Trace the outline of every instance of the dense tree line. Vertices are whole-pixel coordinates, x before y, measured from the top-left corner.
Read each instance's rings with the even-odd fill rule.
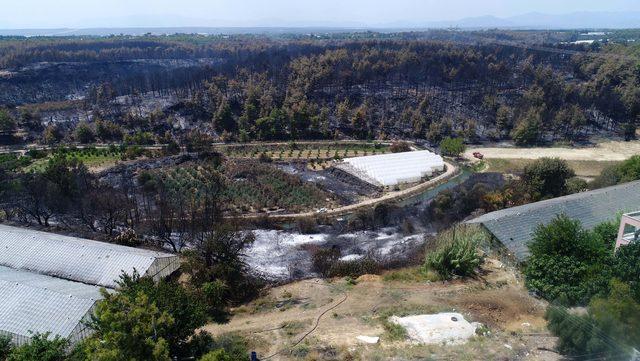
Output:
[[[474,44],[396,37],[384,39],[290,39],[242,36],[226,39],[222,37],[167,37],[11,40],[0,42],[0,57],[7,66],[42,61],[68,61],[50,72],[54,75],[65,74],[64,67],[89,67],[46,83],[52,85],[73,80],[78,92],[84,92],[86,97],[81,106],[93,123],[99,120],[112,122],[125,132],[150,131],[161,141],[167,131],[183,137],[187,131],[176,126],[177,118],[186,119],[192,128],[222,139],[255,140],[330,138],[341,136],[360,138],[411,137],[426,139],[437,145],[445,137],[460,137],[466,140],[512,138],[519,144],[525,145],[559,139],[575,141],[601,130],[619,130],[629,138],[634,137],[638,114],[638,77],[631,49],[610,45],[574,56],[501,44]],[[176,96],[178,103],[153,115],[139,110],[146,98],[167,95]],[[39,70],[29,76],[18,72],[14,80],[26,85],[31,78],[43,84]],[[106,62],[112,65],[99,71],[90,69]],[[23,128],[38,122],[14,122]],[[14,81],[10,78],[0,82],[0,87]],[[119,95],[127,95],[126,101],[115,101]],[[94,79],[82,78],[94,74],[103,74]],[[60,100],[70,94],[62,92]],[[35,90],[30,93],[50,92]]]

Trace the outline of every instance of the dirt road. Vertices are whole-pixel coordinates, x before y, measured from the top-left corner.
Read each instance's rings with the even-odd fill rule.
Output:
[[[566,160],[583,161],[622,161],[634,155],[640,154],[640,141],[625,142],[621,141],[603,141],[591,147],[541,147],[527,148],[505,147],[480,147],[468,149],[465,153],[465,157],[469,159],[474,159],[473,152],[479,152],[489,159],[536,159],[544,157],[558,157]]]

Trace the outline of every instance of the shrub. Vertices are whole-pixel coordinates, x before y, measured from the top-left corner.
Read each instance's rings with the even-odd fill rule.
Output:
[[[142,241],[133,229],[127,228],[115,237],[114,237],[112,241],[117,244],[132,247],[136,247],[141,245]]]
[[[539,198],[549,198],[561,196],[567,194],[567,181],[575,176],[575,172],[568,165],[566,161],[559,158],[541,158],[524,167],[522,179],[531,189],[531,191],[537,194]]]
[[[76,141],[84,144],[92,142],[95,140],[95,135],[93,130],[88,123],[84,122],[80,122],[76,127],[74,133]]]
[[[31,342],[11,350],[7,358],[7,361],[31,361],[35,360],[42,361],[62,361],[66,359],[66,350],[69,344],[68,340],[67,340],[58,336],[49,340],[49,333],[44,334],[36,334],[31,337]]]
[[[329,277],[347,277],[356,278],[365,274],[376,274],[380,272],[381,266],[379,262],[369,255],[361,259],[345,261],[341,261],[339,260],[332,264],[328,272]]]
[[[436,241],[436,249],[428,253],[424,266],[424,271],[433,270],[437,272],[442,278],[449,279],[455,276],[461,277],[465,277],[473,275],[478,267],[482,264],[483,258],[478,251],[478,247],[484,242],[488,241],[488,234],[477,226],[462,226],[460,227],[451,229],[441,233]]]
[[[628,182],[640,179],[640,156],[636,155],[619,164],[605,168],[601,173],[591,184],[591,188],[598,188],[610,186],[626,182]]]
[[[560,300],[568,305],[585,304],[596,294],[606,293],[611,272],[611,252],[602,239],[608,232],[599,228],[593,231],[584,230],[579,221],[575,221],[561,214],[547,225],[540,225],[534,232],[533,241],[529,244],[530,256],[525,267],[524,272],[527,287],[536,291],[549,300]]]
[[[330,248],[319,248],[313,252],[312,257],[312,271],[320,274],[325,277],[329,275],[329,272],[333,264],[339,260],[341,254],[339,248],[334,246]]]
[[[12,347],[11,341],[11,337],[2,335],[0,335],[0,360],[4,360],[7,358],[11,351]]]
[[[389,149],[392,153],[407,152],[411,150],[410,145],[406,142],[393,142],[389,148]]]
[[[406,329],[402,326],[398,324],[390,322],[387,318],[382,320],[382,325],[386,333],[386,337],[391,341],[401,341],[407,339],[407,333]]]
[[[317,223],[314,219],[310,218],[302,218],[297,221],[296,225],[299,232],[303,234],[310,234],[314,233],[318,231],[317,227]]]

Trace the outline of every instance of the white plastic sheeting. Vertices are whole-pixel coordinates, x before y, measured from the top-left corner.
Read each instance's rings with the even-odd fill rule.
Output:
[[[132,274],[135,268],[141,275],[157,280],[171,274],[180,267],[179,256],[166,253],[134,248],[20,228],[0,225],[0,335],[10,335],[13,343],[19,345],[29,342],[34,333],[50,333],[50,337],[59,336],[69,339],[73,345],[91,333],[85,323],[92,313],[96,303],[102,296],[99,291],[101,287],[113,288],[122,273]]]
[[[430,176],[435,172],[440,172],[444,170],[445,165],[441,156],[425,150],[426,151],[417,151],[349,158],[344,159],[344,162],[348,164],[359,172],[363,173],[383,186],[392,186],[403,183],[419,182],[422,178]]]
[[[28,343],[34,333],[50,333],[50,338],[57,336],[68,338],[73,345],[92,332],[83,324],[89,317],[97,300],[102,298],[99,287],[20,270],[0,266],[0,335],[7,335],[11,337],[14,344],[21,345]]]
[[[116,288],[116,283],[123,271],[130,274],[136,269],[141,275],[150,277],[157,281],[161,278],[169,275],[179,268],[180,264],[178,256],[170,254],[94,241],[90,240],[8,226],[0,225],[0,265],[16,269],[20,269],[79,282],[111,288]]]

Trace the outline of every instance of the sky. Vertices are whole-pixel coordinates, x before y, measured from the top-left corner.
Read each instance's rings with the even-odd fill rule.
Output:
[[[506,17],[533,12],[552,14],[560,14],[583,11],[604,11],[621,12],[640,11],[640,0],[74,0],[0,0],[0,29],[37,28],[59,28],[149,26],[276,26],[333,25],[340,26],[359,25],[374,26],[403,23],[412,24],[423,22],[453,20],[469,17],[487,16]]]

